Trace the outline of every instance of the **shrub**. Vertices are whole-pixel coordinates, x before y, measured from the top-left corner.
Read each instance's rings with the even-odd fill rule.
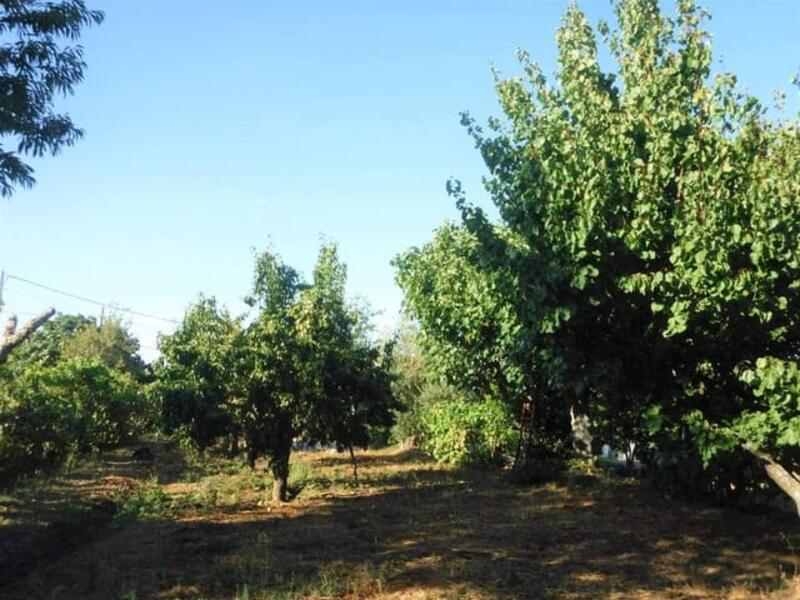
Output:
[[[0,484],[7,485],[24,476],[52,469],[62,465],[72,454],[90,453],[115,446],[132,435],[141,422],[138,416],[143,410],[142,397],[138,386],[129,375],[118,372],[95,360],[73,359],[48,367],[32,365],[8,378],[4,391],[0,397]]]
[[[498,400],[488,399],[473,401],[463,396],[432,403],[422,417],[423,448],[439,461],[459,465],[481,465],[504,462],[516,439],[516,435],[513,419],[506,405]]]
[[[142,402],[138,387],[131,377],[113,369],[96,360],[75,359],[61,363],[41,373],[36,384],[47,393],[60,397],[74,406],[78,415],[76,438],[77,450],[82,453],[88,453],[115,446],[134,434],[135,416],[139,412]]]
[[[133,492],[122,498],[118,499],[118,509],[114,516],[114,521],[117,525],[130,520],[164,517],[171,509],[170,499],[160,487],[152,481],[136,488]]]
[[[436,385],[426,385],[414,395],[408,395],[404,400],[404,410],[396,412],[394,425],[391,432],[391,440],[396,443],[403,443],[410,439],[415,443],[420,443],[425,435],[424,417],[431,405],[439,401],[448,400],[454,400],[458,397],[453,390],[444,386]]]
[[[0,409],[0,485],[6,486],[12,484],[20,478],[37,472],[48,471],[63,464],[74,450],[77,426],[79,419],[77,407],[64,398],[38,390],[32,391],[12,397],[4,395]]]

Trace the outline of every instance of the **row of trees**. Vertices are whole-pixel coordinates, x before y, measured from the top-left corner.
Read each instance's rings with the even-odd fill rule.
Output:
[[[486,131],[467,115],[462,118],[490,170],[485,185],[498,211],[496,220],[470,204],[457,181],[448,186],[461,212],[461,222],[440,227],[431,243],[397,257],[396,266],[409,313],[419,322],[425,363],[450,386],[439,388],[416,375],[393,386],[411,400],[407,429],[453,430],[453,423],[499,434],[483,438],[481,455],[492,455],[505,441],[509,414],[533,409],[536,420],[531,452],[563,453],[571,430],[572,450],[587,454],[601,441],[661,450],[707,467],[703,485],[720,496],[736,496],[764,486],[752,467],[757,466],[800,507],[800,137],[799,120],[772,119],[760,102],[738,90],[733,74],[711,75],[712,54],[703,11],[691,0],[678,0],[675,19],[661,13],[657,0],[617,0],[615,28],[603,22],[594,30],[577,6],[570,6],[558,33],[559,59],[555,82],[549,82],[525,53],[519,53],[525,76],[495,81],[504,118],[490,120]],[[50,313],[1,344],[0,369],[0,451],[4,480],[61,462],[73,451],[88,451],[118,443],[138,420],[153,412],[141,398],[155,399],[164,428],[180,431],[202,448],[227,435],[234,453],[243,441],[250,463],[267,456],[276,480],[275,498],[284,499],[292,440],[301,435],[352,449],[392,420],[391,346],[380,348],[368,339],[365,316],[344,301],[345,269],[332,246],[324,246],[310,283],[271,252],[257,257],[250,318],[234,317],[204,297],[190,310],[176,334],[161,341],[162,353],[149,394],[140,385],[149,375],[125,329],[63,316],[20,344]],[[0,62],[0,133],[16,140],[16,149],[0,149],[0,194],[33,183],[32,170],[19,156],[59,152],[82,135],[68,117],[53,113],[53,96],[72,92],[85,68],[80,47],[58,45],[103,18],[80,0],[0,2],[0,29],[7,37]],[[441,456],[463,455],[463,447],[449,442],[431,446]],[[617,69],[602,69],[600,39]]]
[[[707,15],[690,0],[679,0],[675,19],[661,13],[657,0],[619,0],[616,4],[617,27],[602,23],[595,31],[577,6],[568,8],[558,35],[558,71],[552,83],[522,51],[523,77],[495,80],[504,118],[491,119],[486,130],[465,114],[463,120],[490,172],[484,183],[497,209],[497,220],[469,202],[457,181],[447,186],[461,213],[461,223],[442,226],[432,241],[397,258],[398,281],[406,294],[406,308],[420,324],[423,349],[438,372],[453,384],[520,406],[533,401],[537,417],[537,438],[550,447],[571,424],[573,449],[587,454],[598,441],[674,450],[687,462],[693,455],[708,468],[704,485],[717,494],[735,496],[764,484],[758,477],[744,478],[743,461],[755,464],[800,507],[800,134],[797,120],[772,119],[759,101],[738,90],[733,74],[712,75],[710,35],[702,28]],[[614,73],[601,68],[598,38],[617,64]]]
[[[232,456],[243,450],[252,467],[260,457],[266,458],[274,478],[273,498],[286,500],[290,453],[297,438],[335,444],[341,449],[349,449],[355,470],[354,448],[387,436],[397,404],[392,393],[393,342],[380,345],[370,339],[368,313],[345,300],[346,269],[333,244],[322,246],[311,282],[306,282],[274,252],[257,255],[253,288],[246,301],[252,309],[249,316],[234,317],[211,298],[201,297],[188,311],[174,334],[160,338],[161,357],[149,366],[138,357],[138,342],[114,317],[101,323],[83,316],[58,315],[13,349],[0,372],[0,484],[9,485],[24,476],[57,468],[70,458],[119,445],[151,430],[175,434],[201,451],[225,438]]]
[[[248,461],[252,467],[260,456],[266,458],[274,478],[273,499],[286,500],[290,455],[294,441],[300,437],[349,449],[355,467],[353,447],[368,445],[373,429],[388,429],[392,422],[395,403],[391,391],[392,344],[378,346],[369,339],[368,315],[345,300],[346,267],[339,259],[335,244],[322,246],[311,282],[304,282],[296,270],[283,263],[277,253],[265,252],[256,257],[253,287],[247,301],[254,311],[249,321],[220,309],[213,298],[201,298],[188,312],[174,335],[160,339],[161,358],[155,366],[156,392],[161,402],[165,426],[169,432],[179,430],[202,449],[227,435],[232,453],[237,453],[243,440]]]

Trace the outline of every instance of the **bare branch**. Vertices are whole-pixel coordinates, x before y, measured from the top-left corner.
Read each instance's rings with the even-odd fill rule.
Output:
[[[55,314],[55,308],[50,307],[39,315],[27,322],[18,330],[16,330],[16,317],[12,316],[9,320],[9,324],[6,331],[11,335],[6,335],[0,343],[0,364],[5,362],[9,353],[31,335],[37,329]]]

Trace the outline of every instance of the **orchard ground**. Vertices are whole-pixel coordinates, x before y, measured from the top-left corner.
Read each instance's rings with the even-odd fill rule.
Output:
[[[172,442],[153,443],[154,462],[132,460],[132,448],[124,448],[78,466],[59,479],[34,483],[0,499],[0,598],[117,598],[121,599],[436,598],[758,598],[800,598],[800,528],[792,516],[746,514],[667,500],[632,480],[585,473],[567,473],[562,481],[524,488],[512,486],[501,473],[458,469],[439,465],[417,450],[390,449],[358,453],[359,481],[354,483],[348,455],[332,453],[295,453],[291,478],[292,502],[278,505],[269,502],[270,482],[260,464],[255,472],[218,454],[200,458],[181,452]]]

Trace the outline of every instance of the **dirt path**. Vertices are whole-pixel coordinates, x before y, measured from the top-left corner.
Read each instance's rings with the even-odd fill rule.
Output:
[[[350,483],[347,456],[303,454],[293,482],[302,489],[295,501],[279,507],[263,502],[269,488],[264,480],[229,462],[208,464],[192,477],[163,476],[161,487],[180,507],[169,514],[110,529],[52,560],[7,587],[5,598],[250,598],[672,598],[800,598],[800,589],[788,590],[782,580],[800,568],[800,532],[794,520],[760,517],[667,502],[628,482],[583,479],[525,489],[509,486],[497,474],[446,469],[413,452],[384,451],[361,454],[360,485]],[[2,526],[0,535],[20,535]]]

